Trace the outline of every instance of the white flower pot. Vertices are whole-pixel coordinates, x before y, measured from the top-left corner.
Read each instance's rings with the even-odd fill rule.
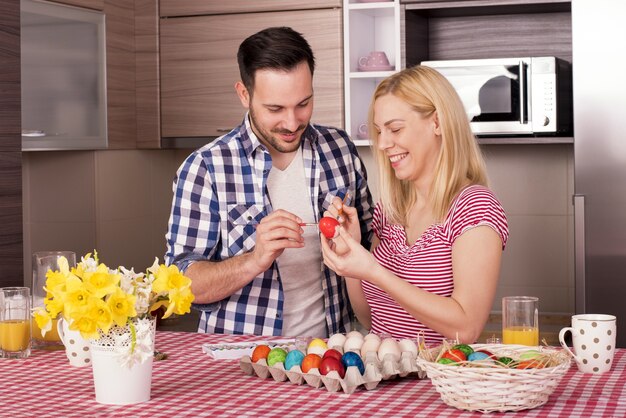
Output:
[[[115,352],[105,351],[94,349],[92,352],[92,363],[96,402],[104,404],[121,405],[133,404],[150,401],[152,374],[152,367],[153,359],[151,358],[142,363],[136,364],[129,368],[119,363],[119,354]]]
[[[135,343],[132,342],[130,326],[121,327],[114,325],[106,335],[101,330],[99,339],[90,341],[92,364],[96,401],[103,404],[122,405],[141,403],[150,400],[156,319],[152,318],[148,320],[133,320],[135,331]],[[134,343],[134,351],[129,350]]]

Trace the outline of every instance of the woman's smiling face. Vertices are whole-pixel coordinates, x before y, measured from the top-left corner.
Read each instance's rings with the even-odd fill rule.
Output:
[[[435,166],[441,147],[441,132],[436,113],[425,117],[413,109],[406,103],[392,94],[387,94],[375,100],[374,107],[375,142],[378,149],[386,155],[398,179],[416,182],[422,180],[431,180],[433,175]]]

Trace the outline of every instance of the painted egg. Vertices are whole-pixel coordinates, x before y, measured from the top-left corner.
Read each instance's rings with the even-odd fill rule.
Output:
[[[521,354],[520,355],[520,360],[529,360],[539,358],[543,355],[541,352],[537,350],[528,350]]]
[[[482,350],[477,350],[477,352],[481,352],[487,354],[490,358],[495,359],[497,359],[497,356],[496,356],[491,352],[487,350],[481,349]]]
[[[401,352],[409,352],[413,354],[415,356],[417,356],[418,352],[417,346],[415,342],[411,339],[405,338],[406,339],[402,339],[398,342]]]
[[[254,363],[258,362],[261,359],[267,359],[268,354],[271,350],[269,346],[265,345],[260,345],[256,346],[252,353],[251,360]]]
[[[349,351],[353,351],[361,353],[360,352],[362,344],[363,346],[364,341],[362,337],[352,336],[353,337],[348,337],[345,342],[343,347],[344,353]]]
[[[330,348],[340,347],[341,348],[343,347],[346,339],[346,336],[343,334],[334,334],[329,338],[327,342],[327,346]]]
[[[323,340],[319,338],[315,338],[313,339],[312,339],[308,346],[307,350],[307,354],[316,354],[320,356],[321,357],[327,349],[328,348],[326,342]]]
[[[544,368],[545,366],[546,365],[539,360],[535,359],[530,359],[532,360],[526,360],[519,362],[519,364],[515,367],[518,369],[540,368]]]
[[[381,343],[381,341],[373,338],[369,338],[364,341],[361,347],[360,352],[362,358],[365,358],[367,353],[372,352],[376,354]]]
[[[474,351],[472,347],[466,344],[457,344],[452,347],[453,349],[457,349],[461,351],[465,354],[466,358],[470,355],[469,354],[473,353]]]
[[[305,356],[303,352],[299,350],[293,350],[286,354],[285,363],[284,361],[285,370],[289,371],[292,367],[301,365],[303,360]]]
[[[302,359],[301,369],[303,373],[308,373],[311,369],[315,368],[319,369],[322,360],[321,356],[320,356],[316,354],[308,354]]]
[[[452,360],[458,362],[466,361],[467,359],[464,352],[458,349],[450,349],[443,353],[442,358],[447,358]]]
[[[490,358],[489,354],[479,351],[478,351],[470,353],[467,357],[467,361],[478,361],[488,359]]]
[[[400,348],[397,342],[394,338],[385,338],[381,343],[378,349],[378,357],[380,361],[383,361],[387,355],[390,355],[394,361],[398,361],[401,355]]]
[[[333,357],[340,361],[342,356],[342,353],[335,349],[329,349],[323,354],[322,359],[324,359],[328,357]]]
[[[341,362],[347,370],[348,367],[355,366],[357,367],[361,375],[363,375],[365,371],[365,367],[361,358],[357,353],[349,351],[343,354]]]
[[[326,375],[332,371],[336,371],[342,379],[345,375],[345,368],[340,360],[333,357],[327,357],[322,359],[319,369],[321,375]]]
[[[279,347],[274,347],[276,348],[271,349],[267,357],[267,362],[268,366],[272,366],[277,363],[284,363],[287,355],[287,353],[284,349]]]

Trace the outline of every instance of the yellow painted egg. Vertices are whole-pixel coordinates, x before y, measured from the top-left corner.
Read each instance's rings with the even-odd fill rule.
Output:
[[[320,356],[324,356],[323,355],[328,348],[326,342],[323,340],[319,338],[315,338],[313,339],[312,339],[308,346],[307,350],[307,354],[316,354]]]

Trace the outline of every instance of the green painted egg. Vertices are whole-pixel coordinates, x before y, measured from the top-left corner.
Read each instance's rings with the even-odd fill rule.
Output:
[[[287,352],[283,349],[279,347],[275,347],[270,351],[267,358],[267,362],[268,366],[272,366],[277,363],[284,363],[287,355]]]

